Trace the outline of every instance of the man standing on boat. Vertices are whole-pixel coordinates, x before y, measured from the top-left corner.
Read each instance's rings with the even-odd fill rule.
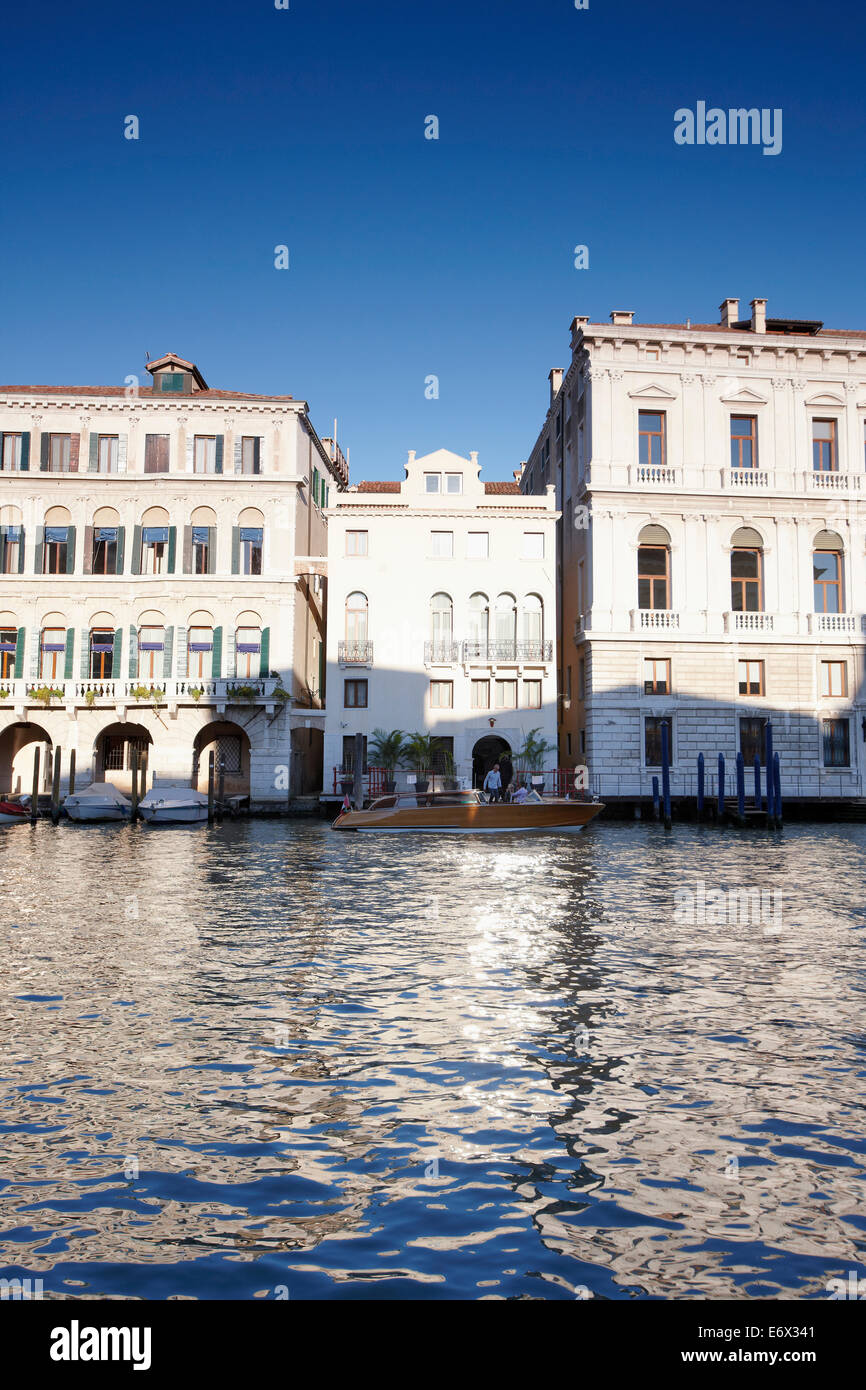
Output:
[[[501,800],[501,791],[502,783],[498,761],[487,774],[484,780],[483,788],[489,795],[489,803],[497,802]]]

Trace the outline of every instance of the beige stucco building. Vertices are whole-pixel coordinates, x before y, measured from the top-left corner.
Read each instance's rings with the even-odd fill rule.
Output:
[[[274,805],[320,786],[324,687],[326,506],[349,478],[337,443],[317,437],[304,401],[209,388],[197,366],[171,354],[148,364],[148,385],[130,379],[124,387],[13,386],[0,388],[0,790],[30,791],[35,748],[41,749],[43,790],[48,787],[46,765],[60,747],[64,787],[74,751],[79,785],[93,778],[129,785],[133,750],[147,751],[149,781],[206,784],[209,751],[224,761],[227,794],[250,794],[253,804]]]

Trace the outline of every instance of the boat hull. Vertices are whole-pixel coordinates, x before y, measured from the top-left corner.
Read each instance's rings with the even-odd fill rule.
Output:
[[[79,804],[71,806],[66,803],[65,808],[68,817],[72,820],[82,822],[105,821],[120,821],[129,818],[129,810],[115,804],[90,806],[85,804]]]
[[[332,824],[336,830],[387,833],[529,833],[541,831],[556,832],[579,830],[604,809],[601,803],[551,800],[533,804],[503,803],[490,804],[405,806],[343,812]]]
[[[187,806],[157,806],[147,807],[139,806],[139,814],[144,821],[151,824],[165,824],[198,823],[206,821],[208,816],[208,810],[207,805],[196,805]]]
[[[5,824],[26,823],[29,818],[27,813],[23,814],[0,812],[0,824]]]

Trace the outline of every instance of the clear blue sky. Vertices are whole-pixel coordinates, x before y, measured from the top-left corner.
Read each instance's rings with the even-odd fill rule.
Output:
[[[486,0],[293,0],[287,12],[264,0],[151,6],[50,1],[7,9],[3,23],[3,178],[0,382],[119,384],[151,355],[173,350],[196,361],[211,386],[304,397],[321,434],[339,417],[341,443],[350,446],[353,478],[399,477],[407,449],[477,449],[487,478],[506,477],[530,449],[546,409],[548,369],[568,362],[569,323],[577,312],[605,321],[612,307],[633,309],[640,321],[714,321],[722,296],[767,296],[771,315],[821,318],[830,327],[866,327],[863,54],[866,20],[852,3],[644,3],[591,0],[589,11],[575,11],[572,0]],[[674,110],[707,105],[783,108],[783,150],[776,158],[751,147],[679,147],[673,142]],[[290,246],[291,269],[274,270],[274,245]],[[572,247],[589,245],[590,269],[574,269]],[[426,115],[440,117],[439,142],[423,139]],[[127,114],[140,118],[139,141],[122,138]],[[427,375],[439,376],[440,399],[424,399]]]

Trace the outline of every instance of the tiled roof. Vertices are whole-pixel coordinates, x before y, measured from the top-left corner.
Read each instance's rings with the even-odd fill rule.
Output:
[[[520,487],[516,481],[492,481],[484,483],[484,489],[486,494],[491,495],[514,495],[520,493]]]
[[[188,393],[158,391],[151,387],[138,387],[132,398],[156,398],[178,404],[187,404],[196,400],[220,400],[290,402],[296,400],[293,396],[262,395],[225,390],[209,389]],[[121,397],[127,394],[128,388],[117,386],[0,385],[0,394],[57,395],[67,397]]]
[[[401,485],[400,481],[361,481],[358,485],[358,492],[375,493],[400,493]]]
[[[626,328],[648,332],[655,330],[675,330],[723,334],[735,334],[739,336],[749,332],[758,344],[764,337],[784,337],[801,336],[819,339],[829,336],[855,338],[866,338],[866,330],[850,330],[822,328],[815,335],[804,329],[803,334],[774,332],[768,323],[766,334],[751,334],[749,322],[742,327],[728,326],[717,323],[643,323],[635,322],[629,325],[614,325],[599,322],[580,325],[586,335],[592,329],[603,328],[607,330]],[[774,314],[773,321],[786,321],[778,319]],[[793,323],[807,321],[789,320]]]

